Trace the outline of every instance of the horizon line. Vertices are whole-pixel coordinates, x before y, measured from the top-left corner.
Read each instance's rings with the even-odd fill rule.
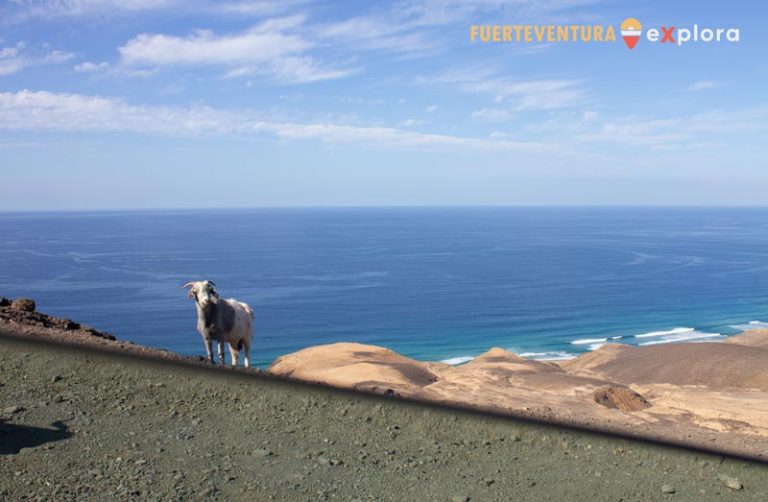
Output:
[[[86,208],[65,208],[61,209],[51,208],[29,209],[0,209],[0,215],[25,214],[49,214],[116,213],[186,212],[209,211],[283,210],[321,210],[346,209],[351,210],[360,209],[463,209],[526,208],[599,209],[703,209],[768,209],[768,204],[735,204],[731,205],[721,204],[594,204],[372,204],[370,205],[296,205],[228,206],[175,207],[171,206],[149,207]]]

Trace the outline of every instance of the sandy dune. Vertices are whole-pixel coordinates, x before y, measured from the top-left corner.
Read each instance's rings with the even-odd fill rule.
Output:
[[[408,392],[418,388],[422,388],[438,380],[439,373],[449,368],[447,364],[435,363],[423,363],[406,357],[385,348],[354,343],[337,343],[313,347],[280,357],[271,366],[271,373],[281,376],[339,387],[362,390],[395,393],[399,391]]]
[[[732,337],[725,343],[692,343],[634,347],[622,345],[606,345],[571,361],[551,362],[530,361],[497,347],[462,366],[420,362],[380,347],[349,343],[312,347],[277,359],[268,371],[275,375],[341,387],[494,411],[515,416],[535,417],[555,423],[594,428],[676,443],[715,449],[763,458],[768,442],[768,330],[756,330]]]

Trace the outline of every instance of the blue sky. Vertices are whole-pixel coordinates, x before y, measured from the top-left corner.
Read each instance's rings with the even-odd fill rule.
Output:
[[[637,2],[582,0],[418,0],[387,2],[220,0],[6,0],[0,4],[0,210],[294,206],[520,204],[768,205],[768,67],[764,23],[768,13],[764,2]],[[740,28],[739,43],[652,44],[644,40],[631,52],[622,42],[598,44],[523,43],[487,44],[469,42],[471,24],[596,24],[617,26],[627,17],[638,17],[646,29],[657,26]]]

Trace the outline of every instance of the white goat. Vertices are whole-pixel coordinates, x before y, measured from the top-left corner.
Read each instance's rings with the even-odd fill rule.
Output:
[[[204,340],[208,361],[213,363],[212,342],[218,340],[218,351],[220,364],[225,364],[224,343],[228,343],[232,361],[232,366],[237,367],[239,350],[244,349],[244,364],[246,368],[250,368],[250,350],[252,339],[253,310],[246,304],[233,299],[220,299],[218,294],[214,288],[215,284],[206,280],[186,283],[182,288],[190,288],[188,297],[195,299],[198,317],[197,328]]]

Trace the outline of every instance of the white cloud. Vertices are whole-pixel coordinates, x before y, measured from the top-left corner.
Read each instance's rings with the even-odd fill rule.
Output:
[[[35,131],[47,130],[52,131],[123,132],[147,134],[180,135],[267,135],[288,140],[314,140],[330,143],[362,143],[376,147],[393,148],[451,148],[461,150],[498,150],[528,152],[541,151],[542,145],[535,142],[518,142],[502,140],[491,140],[440,134],[421,133],[392,127],[377,127],[329,123],[276,122],[262,119],[257,112],[249,110],[222,110],[204,106],[184,107],[171,107],[132,105],[115,98],[25,90],[14,93],[0,93],[0,129]]]
[[[599,143],[642,146],[646,146],[653,150],[678,150],[698,148],[704,144],[723,146],[738,143],[746,131],[755,134],[761,131],[768,132],[768,106],[763,105],[746,109],[705,111],[691,115],[662,118],[644,117],[627,117],[620,119],[605,120],[600,123],[584,123],[581,131],[570,130],[573,140],[580,143]]]
[[[356,105],[369,105],[378,106],[386,104],[385,100],[381,98],[366,98],[350,96],[341,96],[340,99],[345,102]]]
[[[279,1],[261,0],[240,0],[211,2],[204,0],[10,0],[0,11],[4,18],[13,22],[22,22],[32,19],[52,19],[66,17],[112,17],[154,11],[179,12],[210,15],[263,16],[280,13],[299,5],[305,4],[309,0],[283,0]]]
[[[21,56],[21,51],[23,48],[23,44],[20,44],[14,47],[10,47],[0,48],[0,76],[16,73],[28,66],[28,62],[25,58]]]
[[[566,15],[573,16],[572,9],[589,5],[600,3],[600,0],[412,0],[401,4],[398,8],[402,14],[411,17],[414,23],[421,25],[441,25],[465,22],[484,14],[491,13],[498,17],[523,18],[528,22],[534,22],[545,17],[549,22],[555,22],[554,15]]]
[[[206,130],[206,124],[212,128],[217,124],[209,109],[204,108],[176,109],[161,107],[150,108],[130,105],[117,99],[75,94],[68,94],[24,90],[14,93],[0,93],[0,128],[12,130],[110,131],[126,131],[154,133],[172,133],[175,127],[181,132],[197,132]]]
[[[174,0],[11,0],[6,9],[11,10],[21,20],[28,18],[46,18],[68,16],[76,16],[150,10],[169,7]]]
[[[435,134],[415,132],[389,127],[366,127],[330,124],[284,124],[262,123],[254,126],[254,130],[259,130],[271,132],[280,137],[295,139],[316,139],[324,142],[343,143],[363,143],[379,146],[401,148],[453,148],[463,150],[507,150],[532,152],[541,150],[541,145],[533,142],[496,141],[440,134]]]
[[[58,50],[54,50],[49,53],[40,59],[40,64],[59,64],[71,60],[76,56],[72,53]]]
[[[419,119],[410,118],[403,121],[398,124],[399,127],[412,127],[424,124],[425,123],[424,121]]]
[[[87,61],[74,66],[74,71],[81,73],[93,73],[105,71],[109,69],[110,67],[109,63],[105,62],[97,63]]]
[[[244,0],[240,1],[229,1],[209,3],[211,13],[226,13],[239,15],[256,16],[261,16],[274,14],[283,12],[293,7],[306,4],[309,0],[282,0],[278,1],[270,0]]]
[[[510,112],[504,109],[488,108],[482,108],[484,109],[477,110],[472,113],[473,118],[485,121],[494,122],[498,122],[508,120],[511,116]]]
[[[73,69],[78,73],[99,74],[103,74],[118,78],[125,77],[137,77],[141,78],[148,77],[157,73],[157,69],[153,68],[135,68],[127,66],[117,65],[112,65],[107,62],[93,63],[95,62],[85,61],[74,66]]]
[[[130,66],[160,67],[173,66],[222,66],[230,68],[224,77],[231,78],[255,74],[262,74],[292,82],[307,82],[340,78],[353,73],[355,69],[326,67],[306,53],[315,45],[300,35],[305,16],[299,15],[265,21],[242,33],[226,35],[217,35],[210,31],[200,30],[185,37],[161,34],[140,34],[118,49],[123,64]]]
[[[321,39],[331,40],[337,43],[342,43],[342,47],[348,46],[356,50],[365,50],[389,52],[409,57],[425,57],[439,52],[439,44],[422,30],[416,31],[416,27],[395,19],[390,16],[375,15],[357,17],[321,26],[315,30],[315,34]]]
[[[344,42],[357,49],[383,51],[410,58],[430,56],[447,50],[457,43],[462,43],[466,40],[457,36],[455,31],[448,33],[441,29],[448,25],[466,25],[479,20],[487,20],[487,15],[511,19],[525,19],[527,23],[545,19],[549,22],[564,22],[575,17],[572,8],[597,3],[601,0],[409,0],[398,2],[385,3],[373,14],[367,14],[319,26],[315,31],[320,38]],[[518,54],[542,50],[542,45],[517,50]]]
[[[496,103],[509,103],[516,111],[531,110],[551,110],[568,107],[581,103],[586,97],[586,92],[582,87],[582,80],[550,79],[522,80],[514,80],[488,68],[489,67],[479,67],[454,69],[432,77],[420,77],[417,81],[424,84],[435,84],[452,85],[464,92],[481,93],[493,96]]]
[[[235,65],[264,62],[278,57],[302,52],[310,48],[311,44],[298,36],[284,33],[285,29],[297,27],[303,23],[303,18],[298,16],[262,23],[243,33],[225,36],[218,36],[208,30],[199,30],[188,36],[182,37],[160,34],[140,34],[118,49],[123,61],[128,64],[171,65],[194,65],[217,64]]]
[[[327,80],[333,80],[345,77],[356,73],[359,69],[346,67],[342,68],[327,68],[321,63],[309,56],[302,57],[293,57],[279,58],[271,62],[268,72],[280,80],[288,82],[299,83],[304,83]],[[263,73],[259,67],[250,67],[250,74],[256,74]]]
[[[19,72],[29,67],[63,63],[75,57],[74,54],[59,50],[55,50],[43,53],[37,53],[40,51],[30,51],[24,42],[20,42],[11,47],[0,48],[0,76],[9,75]]]
[[[569,110],[548,113],[547,120],[525,124],[523,129],[531,138],[544,137],[553,142],[579,151],[609,148],[617,148],[622,157],[631,158],[633,154],[627,154],[625,148],[630,147],[655,152],[685,151],[689,152],[719,149],[730,149],[731,154],[748,146],[754,134],[768,134],[768,105],[757,104],[747,109],[712,110],[686,115],[659,116],[639,115],[610,116],[590,110],[583,111]]]
[[[717,88],[722,86],[721,82],[710,80],[702,80],[693,83],[684,90],[689,92],[693,92],[712,89]]]
[[[495,94],[497,102],[507,102],[513,104],[516,110],[551,110],[571,106],[579,103],[585,98],[585,91],[580,87],[581,81],[575,80],[554,80],[510,81],[490,79],[489,80],[467,84],[467,88],[474,91]]]

